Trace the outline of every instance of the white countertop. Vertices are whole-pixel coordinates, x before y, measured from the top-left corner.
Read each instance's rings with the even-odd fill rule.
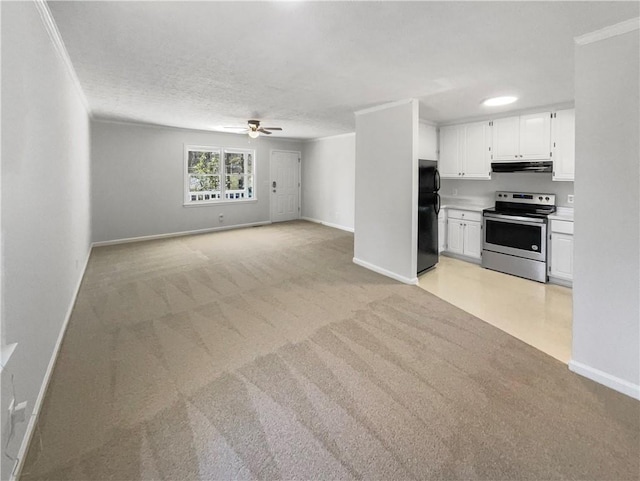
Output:
[[[448,202],[440,206],[442,207],[440,208],[455,209],[477,212],[481,212],[485,209],[493,206],[487,205],[472,204],[460,203],[461,204]]]
[[[477,212],[482,212],[484,209],[494,207],[495,204],[488,201],[486,199],[469,197],[467,198],[446,197],[443,195],[441,209],[456,209]],[[557,207],[557,211],[553,214],[549,215],[549,220],[560,220],[573,222],[574,218],[574,209],[570,207]]]
[[[476,197],[460,197],[442,196],[442,203],[441,208],[456,209],[471,211],[476,212],[481,212],[485,209],[494,206],[494,204],[484,198]]]
[[[558,207],[555,213],[548,216],[549,219],[552,220],[574,221],[574,209],[567,207]]]

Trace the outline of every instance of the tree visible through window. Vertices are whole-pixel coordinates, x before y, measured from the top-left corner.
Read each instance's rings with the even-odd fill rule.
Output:
[[[186,177],[185,186],[186,203],[207,203],[231,200],[246,200],[254,198],[254,151],[205,147],[193,147],[189,146],[185,150]]]

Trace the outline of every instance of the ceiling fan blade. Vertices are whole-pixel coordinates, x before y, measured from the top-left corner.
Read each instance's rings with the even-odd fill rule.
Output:
[[[274,131],[282,131],[282,128],[278,127],[263,127],[264,129]]]
[[[257,131],[267,135],[271,135],[271,132],[270,131],[266,130],[263,128],[258,128]]]
[[[238,131],[245,132],[249,130],[247,127],[230,126],[226,126],[221,128],[228,130]]]

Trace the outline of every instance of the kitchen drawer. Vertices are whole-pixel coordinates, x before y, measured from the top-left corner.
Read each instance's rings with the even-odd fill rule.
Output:
[[[482,222],[482,214],[479,212],[462,210],[454,209],[447,209],[447,217],[450,218],[464,220]]]
[[[566,234],[573,235],[574,229],[574,223],[570,221],[555,220],[551,220],[551,232],[561,233]]]

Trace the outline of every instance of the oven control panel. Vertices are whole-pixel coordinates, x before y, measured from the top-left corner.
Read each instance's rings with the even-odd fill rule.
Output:
[[[498,202],[506,202],[528,204],[544,205],[555,206],[555,195],[546,193],[527,193],[513,192],[497,191],[494,199]]]

